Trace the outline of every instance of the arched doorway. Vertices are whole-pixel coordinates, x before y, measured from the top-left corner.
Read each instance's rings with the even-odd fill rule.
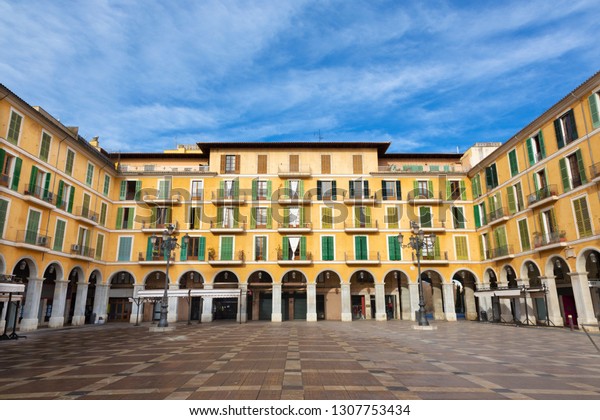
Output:
[[[493,322],[501,322],[501,317],[500,298],[497,296],[491,296],[490,300],[491,306],[491,315],[489,309],[487,312],[487,318]],[[493,269],[490,268],[485,271],[484,276],[484,280],[487,280],[490,290],[498,290],[498,279],[496,274]]]
[[[531,299],[533,314],[538,325],[548,325],[549,323],[547,303],[547,288],[542,283],[540,270],[536,263],[532,261],[525,261],[521,271],[521,277],[527,279],[528,283],[528,293]]]
[[[304,274],[298,270],[292,270],[285,273],[282,278],[282,294],[281,298],[282,320],[306,320],[308,307],[307,302],[307,280]]]
[[[144,285],[144,290],[155,290],[164,291],[165,287],[166,275],[164,271],[157,270],[152,272],[146,277]],[[160,298],[155,298],[152,304],[144,305],[142,320],[147,321],[158,322],[160,319],[162,304],[162,294]]]
[[[54,304],[54,298],[57,276],[57,271],[54,264],[51,264],[44,270],[42,287],[40,299],[40,315],[41,313],[40,325],[48,325],[51,317]]]
[[[133,298],[134,284],[134,279],[132,275],[125,271],[121,271],[114,274],[110,280],[110,286],[108,304],[108,321],[117,322],[128,322],[130,319],[132,311],[132,304],[129,300],[129,298]]]
[[[340,290],[341,283],[341,279],[337,273],[331,270],[326,270],[318,273],[316,280],[316,300],[317,320],[334,320],[341,321],[341,316],[342,306]]]
[[[574,325],[577,325],[577,309],[573,290],[569,273],[570,273],[570,269],[566,261],[561,256],[555,256],[550,258],[550,266],[551,272],[555,279],[560,308],[563,319],[564,325],[568,326],[571,319]]]
[[[597,320],[600,321],[600,253],[596,250],[589,250],[584,254],[585,260],[585,270],[587,273],[591,296],[594,314]]]
[[[196,321],[200,322],[201,320],[203,305],[203,299],[199,296],[191,296],[191,292],[188,296],[183,299],[184,304],[178,305],[178,319],[187,319],[189,324],[192,321]],[[189,271],[184,273],[183,273],[179,280],[180,289],[195,290],[204,288],[204,280],[201,274],[196,271]]]
[[[478,320],[479,306],[478,298],[475,297],[475,288],[476,280],[474,274],[467,270],[460,270],[452,276],[452,281],[456,315],[457,319]]]
[[[68,279],[66,296],[65,307],[65,324],[71,324],[75,313],[75,307],[77,299],[77,293],[79,280],[83,278],[83,274],[81,268],[75,267],[77,268],[72,269],[67,279]]]
[[[436,320],[442,320],[446,319],[444,311],[444,296],[442,288],[443,286],[443,279],[440,274],[432,270],[427,270],[421,273],[421,278],[423,289],[423,293],[425,305],[425,310],[428,318],[432,318]]]
[[[375,280],[372,274],[365,270],[360,270],[354,273],[353,273],[350,279],[351,302],[352,320],[376,319],[375,289]]]
[[[384,278],[385,290],[385,307],[387,320],[394,319],[411,320],[411,305],[409,287],[409,280],[407,276],[404,272],[397,270],[393,270],[386,274]]]
[[[273,280],[270,274],[263,270],[259,270],[252,273],[247,280],[248,284],[248,315],[247,320],[260,320],[269,321],[272,319],[273,301],[272,288],[273,284]]]
[[[501,279],[503,284],[505,284],[508,289],[513,289],[518,296],[510,294],[505,297],[501,298],[501,313],[502,321],[507,322],[522,323],[522,313],[520,291],[516,292],[519,287],[517,280],[517,274],[511,265],[505,265],[501,271]]]
[[[214,298],[212,307],[213,315],[213,320],[236,320],[239,309],[239,298],[224,297],[222,298]],[[236,274],[231,271],[223,271],[218,273],[213,282],[215,289],[226,289],[239,288],[239,280]]]

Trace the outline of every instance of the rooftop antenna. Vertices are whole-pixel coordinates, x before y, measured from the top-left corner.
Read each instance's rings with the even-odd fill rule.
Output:
[[[321,135],[320,128],[317,133],[316,131],[314,134],[315,137],[317,137],[319,142],[322,140],[323,140],[323,136]]]

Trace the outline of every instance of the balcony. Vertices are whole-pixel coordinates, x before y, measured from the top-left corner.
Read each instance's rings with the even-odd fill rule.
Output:
[[[242,233],[245,231],[246,223],[237,223],[221,222],[219,223],[212,221],[210,223],[210,231],[215,234],[229,234]]]
[[[355,190],[352,196],[349,191],[343,191],[343,198],[344,204],[351,205],[375,205],[377,198],[374,193],[370,195],[368,191],[360,190]]]
[[[277,252],[277,261],[280,266],[304,266],[312,264],[313,261],[311,252],[307,252],[306,255],[289,255],[288,258],[284,258],[283,252],[279,249]]]
[[[95,249],[83,245],[77,244],[72,244],[70,250],[71,255],[73,258],[86,260],[89,261],[94,259],[95,255]]]
[[[169,225],[174,225],[174,232],[178,231],[178,222],[161,222],[159,223],[155,222],[151,223],[151,222],[142,221],[142,226],[141,228],[142,232],[155,233],[161,233],[169,227]]]
[[[534,243],[534,247],[537,251],[541,251],[549,249],[564,247],[567,245],[566,232],[562,231],[555,230],[547,233],[543,232],[534,232],[533,235]]]
[[[31,249],[45,251],[50,248],[52,238],[43,233],[36,231],[23,230],[17,231],[16,242],[16,247],[22,247]]]
[[[357,221],[353,222],[344,222],[344,231],[347,233],[374,233],[379,231],[378,220],[373,221],[375,222],[370,221],[366,222],[361,222]]]
[[[312,193],[306,191],[302,197],[298,193],[292,194],[280,194],[277,201],[279,205],[307,205],[311,204],[312,197]]]
[[[545,205],[558,200],[558,190],[557,185],[553,184],[554,185],[549,185],[536,191],[536,192],[528,196],[528,204],[531,209],[541,206]]]
[[[23,201],[27,201],[49,209],[53,209],[55,205],[55,199],[53,193],[39,186],[35,186],[31,189],[29,184],[25,184],[23,189],[24,193]]]
[[[505,246],[494,248],[488,249],[486,252],[486,259],[494,261],[499,261],[507,259],[511,259],[515,257],[514,256],[513,245],[505,245]]]
[[[307,223],[289,224],[279,223],[277,229],[279,233],[286,233],[297,234],[308,233],[312,232],[312,223]]]
[[[420,227],[425,233],[444,232],[446,231],[445,221],[435,220],[429,220],[425,221],[421,220],[420,223]]]
[[[278,176],[281,178],[311,178],[312,174],[310,166],[290,165],[282,165],[284,164],[278,166]]]
[[[600,162],[590,166],[590,172],[591,178],[593,183],[600,183]]]
[[[422,162],[415,164],[391,164],[378,166],[376,174],[405,173],[451,173],[464,172],[462,165],[455,164],[449,165],[444,164],[440,165],[423,164]]]
[[[76,208],[75,216],[81,221],[97,226],[98,225],[99,215],[98,213],[90,211],[89,208],[80,206]]]
[[[216,191],[212,191],[211,196],[211,202],[215,205],[232,205],[236,204],[238,205],[246,203],[246,193],[236,193],[235,191],[220,189]]]
[[[437,204],[441,204],[443,200],[441,192],[435,192],[424,189],[416,189],[408,192],[407,199],[410,205],[414,205]]]
[[[183,201],[183,197],[179,194],[173,195],[168,195],[163,196],[161,195],[157,196],[148,194],[143,196],[143,200],[146,204],[150,205],[161,206],[168,206],[179,205]]]
[[[208,254],[208,262],[211,266],[215,267],[220,266],[242,266],[245,262],[245,254],[243,250],[236,251],[230,256],[217,256],[216,252],[212,249],[209,249]],[[238,259],[233,259],[234,255]]]
[[[216,172],[211,172],[208,165],[188,166],[155,165],[152,164],[148,165],[118,165],[117,170],[121,173],[126,175],[141,174],[163,174],[172,173],[177,174],[181,173],[186,174],[211,175],[216,175]]]
[[[428,251],[425,255],[421,255],[420,260],[421,265],[447,265],[449,262],[448,255],[448,251],[443,251],[443,253],[429,252]],[[417,256],[413,251],[412,256],[412,260],[414,264],[418,263]]]
[[[505,207],[501,207],[489,213],[488,212],[487,218],[488,224],[491,226],[508,221],[509,219],[508,211]]]
[[[138,252],[138,263],[141,265],[166,265],[167,260],[164,254],[159,252],[154,251],[152,255],[148,257],[145,252]],[[174,262],[174,258],[172,254],[170,262]]]
[[[381,263],[380,252],[362,253],[356,253],[344,252],[344,258],[347,265],[378,265]]]

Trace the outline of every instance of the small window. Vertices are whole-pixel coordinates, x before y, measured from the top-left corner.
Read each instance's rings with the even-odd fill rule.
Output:
[[[23,118],[23,116],[13,110],[12,109],[9,126],[6,139],[11,143],[17,145],[20,137],[21,129]]]
[[[86,179],[86,184],[89,186],[91,186],[93,182],[94,169],[94,165],[92,163],[88,162],[87,166]]]
[[[75,153],[72,149],[67,149],[67,154],[65,164],[65,173],[70,176],[72,176],[74,161],[75,157]]]
[[[48,133],[44,132],[42,132],[42,136],[40,148],[40,154],[39,156],[42,161],[47,162],[48,160],[51,142],[51,137]]]
[[[573,110],[569,110],[569,111],[554,121],[555,131],[556,136],[557,140],[557,144],[559,149],[572,142],[577,140],[578,136],[574,114]]]
[[[111,179],[109,175],[105,174],[104,178],[103,193],[106,196],[108,196],[110,187],[110,183]]]

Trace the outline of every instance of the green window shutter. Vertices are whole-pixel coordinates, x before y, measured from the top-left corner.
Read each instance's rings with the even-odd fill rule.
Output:
[[[531,248],[528,229],[526,220],[524,219],[518,222],[520,237],[520,239],[522,251],[527,251],[531,249]]]
[[[224,188],[225,184],[223,180],[222,179],[219,183],[218,198],[222,199],[223,197],[224,199],[225,193]]]
[[[17,157],[16,156],[15,161],[11,189],[15,191],[18,191],[18,187],[20,179],[20,176],[22,164],[22,159]]]
[[[59,181],[56,204],[58,207],[62,207],[62,202],[64,186],[64,182],[62,181],[63,180]]]
[[[4,168],[4,164],[6,156],[6,153],[4,149],[0,148],[0,170],[1,172]]]
[[[258,210],[258,208],[254,207],[252,208],[251,209],[250,228],[253,229],[257,228],[256,227],[256,222]]]
[[[464,209],[460,207],[454,207],[455,211],[456,220],[456,224],[455,228],[460,229],[464,229],[466,226],[466,222],[464,213]]]
[[[535,172],[532,176],[533,178],[534,188],[536,192],[539,191],[539,185],[537,173],[536,175]]]
[[[445,182],[446,188],[446,200],[451,200],[452,195],[451,188],[451,184],[447,179],[443,182]]]
[[[239,179],[238,181],[237,179],[233,181],[233,196],[235,200],[239,199]]]
[[[272,181],[268,180],[270,181],[267,181],[267,200],[269,200],[270,201],[272,197]]]
[[[461,200],[465,200],[467,199],[466,194],[466,187],[465,182],[464,180],[460,180],[460,190]]]
[[[298,193],[300,198],[304,198],[304,182],[303,180],[299,180],[298,185]]]
[[[222,237],[221,240],[221,260],[224,261],[231,261],[233,258],[233,238],[231,237]]]
[[[492,169],[491,167],[487,167],[486,169],[485,167],[486,179],[486,186],[487,190],[489,190],[493,188],[493,178]]]
[[[401,182],[400,180],[396,180],[395,182],[396,194],[396,200],[401,200],[402,195],[401,192]]]
[[[184,243],[186,242],[182,240],[182,241],[180,245],[180,261],[187,261],[187,256],[188,244]]]
[[[132,238],[130,237],[120,237],[119,240],[118,261],[128,261],[130,260],[131,252]]]
[[[153,259],[153,252],[154,246],[152,243],[151,237],[150,236],[147,240],[146,260],[147,261],[152,261]]]
[[[332,181],[332,200],[336,200],[337,198],[337,183],[336,181]]]
[[[0,238],[3,238],[3,234],[6,223],[7,215],[8,201],[0,199]]]
[[[257,200],[258,198],[258,181],[257,179],[253,179],[252,182],[252,200]]]
[[[301,260],[305,260],[307,259],[306,246],[306,237],[301,237],[300,240],[300,256]]]
[[[134,213],[134,208],[129,208],[127,224],[127,229],[133,229]]]
[[[560,171],[562,180],[563,188],[565,192],[569,191],[571,189],[571,185],[569,176],[567,168],[566,160],[567,159],[563,158],[559,160]]]
[[[16,113],[11,113],[11,117],[9,125],[9,129],[7,135],[7,140],[13,144],[17,144],[18,142],[20,131],[22,121],[22,117]]]
[[[564,147],[565,144],[561,126],[560,119],[561,118],[554,120],[555,134],[556,134],[557,144],[559,149],[563,147]]]
[[[136,185],[135,190],[136,188],[134,199],[138,201],[141,200],[140,193],[141,195],[142,183],[141,181],[136,181]]]
[[[569,126],[570,132],[569,134],[572,141],[576,140],[578,137],[576,122],[574,115],[574,111],[572,109],[568,112],[567,117],[570,121],[570,125]]]
[[[592,229],[591,222],[586,199],[583,197],[573,201],[575,213],[578,232],[580,237],[586,237],[592,235]]]
[[[508,204],[509,212],[513,215],[516,211],[516,207],[514,191],[512,186],[507,187]]]
[[[585,184],[587,181],[584,164],[582,156],[581,151],[579,148],[575,153],[579,170],[579,173],[582,184]]]
[[[50,188],[51,173],[47,173],[45,177],[44,184],[43,198],[47,200],[48,196]]]
[[[521,184],[520,182],[516,184],[515,185],[515,190],[516,200],[519,209],[523,209],[524,207],[522,191]]]
[[[126,196],[126,187],[127,181],[123,180],[122,180],[120,184],[120,191],[119,200],[125,200]]]
[[[354,198],[355,194],[354,187],[354,183],[353,181],[349,181],[349,188],[350,194],[349,198]]]
[[[596,128],[600,126],[600,116],[599,112],[598,95],[594,92],[588,99],[593,127]]]
[[[57,220],[55,233],[54,236],[54,241],[53,250],[61,252],[63,247],[64,237],[66,224],[65,222],[61,220]]]
[[[198,242],[198,260],[200,261],[204,261],[205,259],[206,239],[205,237],[200,237]]]
[[[486,209],[485,202],[482,202],[481,205],[481,210],[482,214],[480,214],[481,218],[481,221],[482,225],[486,225],[487,223]]]
[[[511,176],[515,176],[519,173],[517,157],[516,152],[514,149],[509,152],[508,157],[509,155],[509,161]]]
[[[367,228],[368,227],[372,227],[371,220],[371,208],[369,207],[365,207],[365,214],[366,220],[365,220]]]
[[[398,219],[397,207],[388,207],[387,210],[387,216],[388,228],[395,229],[399,228]]]
[[[535,164],[535,158],[533,150],[532,141],[531,137],[530,139],[529,137],[526,142],[527,153],[528,157],[529,165],[531,166]]]
[[[283,260],[288,260],[289,258],[289,241],[287,237],[288,236],[283,236],[282,239],[282,254]]]
[[[288,227],[289,225],[289,217],[290,209],[288,208],[284,208],[283,221],[284,227]]]
[[[486,259],[485,251],[483,241],[483,237],[481,234],[479,237],[479,247],[481,259],[482,260]]]
[[[235,207],[234,209],[233,216],[234,218],[233,223],[233,227],[235,228],[239,227],[240,217],[240,211],[239,207]]]
[[[70,213],[72,213],[73,206],[75,193],[75,187],[71,187],[70,190],[70,194],[68,207],[67,211]]]
[[[301,227],[304,227],[305,225],[305,210],[302,206],[299,210],[300,224]]]
[[[33,194],[37,191],[35,191],[38,169],[36,166],[32,166],[31,171],[29,186],[29,192]]]
[[[365,198],[370,197],[370,193],[369,184],[367,180],[363,181],[363,195]]]
[[[430,180],[428,180],[428,196],[432,198],[434,197],[433,191],[433,182]]]
[[[39,227],[41,213],[34,211],[30,210],[27,224],[25,240],[27,243],[35,245],[38,231]]]
[[[219,207],[217,210],[217,227],[221,227],[223,224],[223,217],[224,209],[223,207]]]
[[[436,236],[434,244],[434,258],[437,260],[441,259],[440,240],[439,236]]]
[[[317,181],[317,200],[322,200],[322,186],[321,181]]]
[[[473,208],[474,212],[474,216],[475,226],[477,228],[481,227],[481,221],[479,211],[479,206],[474,206]]]
[[[331,239],[331,237],[322,237],[321,240],[322,257],[324,261],[328,261],[332,260],[331,255],[330,257],[329,243],[329,239]]]
[[[322,213],[322,228],[327,229],[331,229],[332,227],[332,209],[329,207],[324,207]]]
[[[267,208],[267,220],[266,225],[267,229],[271,229],[272,227],[272,210],[271,208]]]
[[[544,139],[542,131],[540,130],[538,134],[539,139],[540,151],[540,152],[542,159],[546,157],[546,153]]]
[[[432,227],[431,209],[428,207],[420,207],[419,210],[420,219],[420,223],[421,227]]]
[[[117,210],[116,229],[122,229],[123,207],[119,207]]]
[[[456,254],[456,259],[459,260],[468,260],[468,256],[467,239],[465,236],[458,236],[454,237],[455,242]]]
[[[401,260],[401,249],[396,236],[388,236],[389,259],[391,261],[397,261]]]
[[[388,198],[386,187],[386,181],[382,181],[382,198],[383,200],[387,200]]]

